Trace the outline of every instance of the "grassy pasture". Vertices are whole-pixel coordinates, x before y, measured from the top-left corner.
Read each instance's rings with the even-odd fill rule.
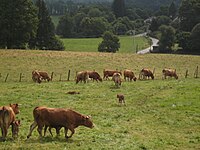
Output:
[[[97,149],[159,149],[200,149],[200,80],[193,78],[193,74],[196,67],[200,65],[200,56],[178,55],[141,55],[121,53],[112,54],[91,52],[92,53],[82,52],[61,52],[39,51],[28,51],[0,50],[0,105],[6,105],[10,103],[20,103],[21,111],[17,118],[21,120],[21,126],[18,140],[11,139],[10,131],[6,142],[0,142],[0,149],[76,149],[84,150]],[[60,137],[51,137],[49,132],[45,138],[40,139],[36,130],[34,130],[33,134],[27,141],[26,137],[29,131],[29,127],[33,120],[32,113],[33,108],[39,105],[43,105],[51,107],[61,107],[72,108],[81,113],[91,115],[96,127],[92,129],[81,127],[77,128],[73,137],[67,141],[64,138],[64,133],[62,128]],[[95,70],[99,72],[102,77],[103,68],[124,70],[125,68],[132,69],[138,78],[139,71],[144,67],[152,69],[155,68],[155,81],[150,80],[131,82],[123,82],[121,88],[115,88],[112,81],[103,81],[102,83],[90,82],[86,84],[81,83],[76,85],[73,80],[76,71],[85,70]],[[39,84],[33,83],[31,79],[31,73],[33,69],[43,70],[56,73],[52,82]],[[162,80],[161,70],[165,67],[176,68],[179,78],[178,80],[170,79]],[[121,106],[117,104],[116,93],[123,93],[125,96],[126,106]],[[59,82],[60,74],[62,74],[62,78],[66,79],[69,68],[71,71],[70,81],[65,81]],[[80,95],[68,95],[67,92],[72,90],[79,91]],[[189,76],[186,80],[184,76],[187,68],[189,71]],[[22,82],[18,82],[20,73],[24,74]],[[4,81],[5,77],[8,72],[10,74],[6,83]],[[52,134],[56,135],[54,129]]]
[[[87,52],[98,52],[98,44],[102,42],[102,38],[77,38],[79,39],[71,38],[64,38],[66,39],[61,39],[63,42],[67,51],[71,51],[80,52],[78,51]],[[119,37],[120,41],[120,48],[118,52],[116,53],[127,53],[127,52],[131,53],[135,53],[137,48],[139,50],[149,47],[148,40],[147,38],[143,37],[134,37],[134,38],[131,36],[121,36]],[[137,46],[138,44],[138,48]]]

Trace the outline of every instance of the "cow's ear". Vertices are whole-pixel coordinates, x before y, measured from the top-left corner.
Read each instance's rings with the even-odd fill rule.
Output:
[[[21,120],[18,120],[18,124],[19,126],[21,122],[19,121]]]
[[[18,107],[18,104],[16,104],[16,107]]]
[[[12,105],[13,104],[9,104],[10,108]]]

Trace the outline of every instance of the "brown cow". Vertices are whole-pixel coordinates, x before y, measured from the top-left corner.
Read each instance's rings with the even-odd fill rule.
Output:
[[[87,81],[89,76],[87,72],[88,71],[80,71],[82,72],[78,72],[76,78],[76,85],[80,80],[82,82],[83,80],[85,84],[86,82]]]
[[[117,98],[118,98],[120,104],[124,103],[125,106],[125,102],[124,95],[122,94],[117,94]]]
[[[114,82],[116,87],[117,85],[117,87],[121,86],[121,83],[122,81],[120,73],[114,73],[112,79]]]
[[[6,138],[9,126],[11,125],[13,126],[12,135],[13,137],[16,136],[15,127],[14,129],[15,125],[15,117],[16,119],[15,115],[19,113],[19,109],[18,104],[11,104],[8,106],[4,106],[0,107],[0,125],[2,132],[2,136],[4,140]]]
[[[165,79],[166,79],[166,76],[173,77],[176,79],[178,79],[178,77],[176,73],[176,70],[170,69],[163,69],[162,72]]]
[[[148,78],[148,80],[150,76],[153,81],[154,77],[154,76],[152,72],[150,71],[152,70],[146,69],[143,68],[140,73],[139,78],[140,80],[142,76],[144,80],[147,76]]]
[[[47,72],[43,71],[38,71],[40,75],[41,79],[46,81],[47,79],[48,82],[52,80],[51,79],[48,74]]]
[[[32,78],[34,82],[41,83],[42,81],[41,82],[41,77],[38,71],[37,70],[33,70],[35,71],[32,71]]]
[[[89,78],[90,78],[97,81],[98,83],[98,81],[102,82],[102,78],[100,77],[99,73],[98,73],[95,71],[87,71],[87,72],[89,76]]]
[[[113,77],[113,74],[116,73],[120,73],[118,74],[122,75],[121,71],[113,70],[105,70],[104,68],[103,73],[103,79],[106,79],[104,78],[108,79],[109,77]]]
[[[44,131],[44,137],[46,134],[47,127],[52,137],[53,135],[51,131],[52,128],[55,128],[56,130],[57,137],[59,134],[60,136],[60,129],[63,127],[57,126],[53,126],[55,127],[50,126],[46,126],[45,124]]]
[[[28,139],[31,135],[33,130],[38,126],[38,129],[37,129],[40,136],[42,136],[42,129],[44,126],[55,127],[64,127],[65,129],[65,137],[68,138],[72,137],[72,136],[75,132],[75,128],[76,128],[81,125],[84,126],[91,128],[93,128],[94,127],[92,122],[89,116],[86,116],[79,113],[70,109],[58,108],[39,107],[36,107],[33,111],[34,121],[31,125],[30,127],[30,131],[27,137]],[[70,136],[67,136],[68,128],[71,132]]]
[[[127,77],[130,81],[134,80],[135,82],[137,78],[135,76],[133,72],[133,71],[127,69],[125,70],[124,71],[124,79],[125,81]]]

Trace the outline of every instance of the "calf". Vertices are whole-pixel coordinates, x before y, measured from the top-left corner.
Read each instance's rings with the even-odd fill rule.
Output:
[[[41,77],[38,71],[37,70],[33,70],[35,71],[32,71],[32,79],[34,82],[41,83],[42,82]]]
[[[47,72],[43,71],[38,71],[39,75],[40,75],[41,79],[46,81],[47,79],[48,82],[52,80],[51,79],[48,74]]]
[[[87,80],[88,80],[89,76],[87,71],[80,71],[82,72],[78,72],[76,78],[76,85],[80,80],[82,82],[83,80],[85,84]]]
[[[120,73],[118,74],[122,75],[121,71],[113,70],[105,70],[104,68],[103,73],[103,79],[106,79],[104,78],[108,79],[109,77],[113,77],[114,73]]]
[[[87,72],[89,76],[89,78],[90,78],[97,81],[98,83],[98,81],[102,82],[102,79],[99,74],[95,71],[87,71]]]
[[[166,79],[166,76],[173,77],[176,79],[178,79],[178,75],[176,74],[176,70],[170,69],[163,69],[162,72],[165,79]]]
[[[118,98],[120,104],[124,103],[125,106],[125,102],[124,95],[122,94],[117,94],[117,98]]]
[[[129,70],[125,69],[127,70],[124,70],[124,79],[125,81],[127,77],[130,81],[134,80],[135,82],[137,78],[135,76],[133,72],[134,71]]]
[[[116,87],[117,85],[117,87],[121,86],[122,81],[120,73],[114,73],[112,79],[114,82]]]
[[[142,76],[144,80],[147,76],[148,78],[148,80],[150,76],[153,81],[154,77],[154,76],[151,70],[147,69],[145,69],[143,68],[140,73],[139,78],[140,80]]]
[[[70,109],[58,108],[39,107],[36,107],[33,111],[34,121],[31,125],[30,127],[30,131],[27,137],[28,139],[31,135],[33,130],[38,126],[38,132],[41,137],[42,135],[42,130],[44,126],[55,127],[64,127],[65,129],[65,137],[68,138],[72,137],[72,136],[75,132],[75,128],[76,128],[81,125],[89,128],[93,128],[94,127],[92,122],[89,116],[86,116],[79,113]],[[68,128],[71,132],[70,136],[67,136]]]
[[[16,132],[15,131],[14,126],[15,128],[15,117],[16,119],[15,115],[19,113],[19,109],[18,104],[11,104],[8,106],[4,106],[0,107],[0,125],[2,133],[3,140],[4,139],[5,139],[7,135],[9,126],[11,125],[13,126],[12,135],[14,137]]]

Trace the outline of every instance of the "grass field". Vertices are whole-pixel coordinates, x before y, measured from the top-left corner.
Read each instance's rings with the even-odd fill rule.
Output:
[[[11,137],[10,130],[6,142],[0,142],[0,149],[77,149],[84,150],[123,149],[138,150],[151,149],[155,150],[166,149],[184,149],[199,150],[200,144],[200,78],[193,78],[193,74],[196,66],[200,66],[200,56],[178,55],[154,55],[150,54],[146,55],[139,55],[127,53],[106,54],[108,53],[66,52],[34,51],[0,50],[0,105],[6,105],[10,103],[20,103],[20,113],[17,117],[21,122],[19,137],[14,140]],[[83,127],[77,128],[75,133],[72,138],[66,141],[64,137],[64,132],[62,128],[60,137],[55,137],[55,131],[53,130],[54,138],[48,133],[46,137],[40,139],[35,129],[30,139],[26,139],[29,129],[29,127],[33,120],[32,113],[33,108],[39,105],[43,105],[51,107],[62,107],[71,108],[83,114],[91,115],[92,119],[95,124],[95,128],[91,129]],[[90,82],[86,84],[81,83],[76,85],[74,79],[76,71],[87,70],[96,70],[102,76],[103,68],[124,70],[126,68],[133,70],[138,78],[139,71],[144,67],[152,69],[155,68],[155,80],[151,80],[131,82],[123,82],[121,88],[115,88],[113,81],[103,81],[102,83]],[[37,84],[31,80],[31,73],[33,69],[44,70],[50,73],[54,72],[53,82]],[[172,79],[162,80],[162,76],[161,72],[164,67],[170,67],[175,68],[179,76],[178,80]],[[117,101],[116,94],[123,93],[125,96],[126,106],[120,106]],[[62,73],[62,80],[66,80],[69,68],[71,71],[70,81],[64,81],[58,82]],[[79,91],[80,95],[69,95],[65,92],[72,91],[72,90]],[[187,79],[184,78],[185,72],[188,68],[189,74]],[[19,82],[19,73],[23,73],[22,82]],[[6,82],[4,82],[7,73],[10,73]]]
[[[77,51],[88,52],[98,52],[98,44],[102,42],[102,38],[82,38],[74,39],[64,38],[66,39],[61,39],[63,42],[67,51],[74,51],[79,52]],[[120,42],[120,48],[118,52],[119,53],[127,53],[127,52],[131,53],[135,53],[137,49],[138,50],[144,49],[148,47],[149,47],[148,39],[144,37],[137,37],[133,38],[132,36],[121,36],[120,38],[119,36]]]

